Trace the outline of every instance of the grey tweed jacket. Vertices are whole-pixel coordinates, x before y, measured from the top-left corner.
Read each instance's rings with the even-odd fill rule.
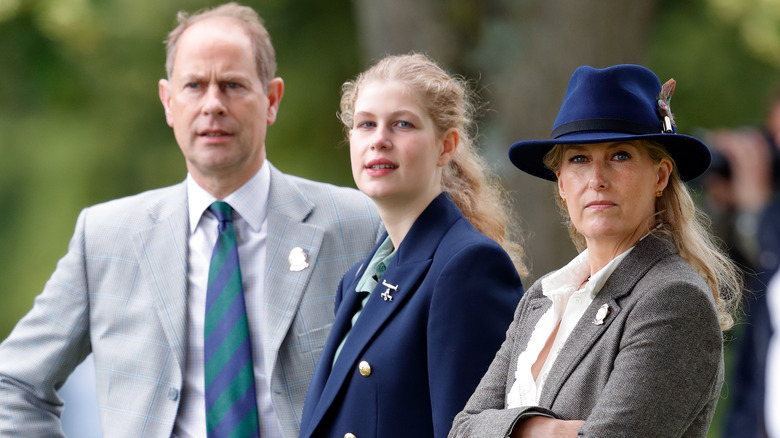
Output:
[[[541,282],[536,282],[521,300],[505,340],[490,367],[464,409],[456,416],[449,437],[506,437],[520,418],[529,415],[546,415],[565,420],[586,420],[578,435],[584,437],[705,437],[714,414],[724,376],[722,336],[713,298],[704,280],[675,253],[674,246],[665,238],[649,236],[641,241],[613,273],[589,307],[562,348],[543,386],[539,406],[506,409],[506,397],[513,383],[519,354],[525,349],[535,325],[552,303],[542,295]],[[605,303],[610,311],[600,324],[596,313]]]
[[[186,183],[179,184],[87,208],[80,215],[69,248],[34,305],[0,347],[0,437],[62,437],[59,419],[63,404],[56,393],[70,373],[90,352],[94,353],[101,422],[104,437],[170,437],[179,406],[186,360],[187,332],[187,268],[188,216]],[[336,289],[343,272],[366,256],[377,239],[380,223],[372,201],[357,191],[289,176],[271,167],[265,267],[265,289],[263,299],[262,346],[265,356],[266,374],[271,376],[271,397],[285,437],[297,437],[306,389],[334,319],[333,308]],[[288,256],[295,246],[305,249],[310,267],[292,272]]]

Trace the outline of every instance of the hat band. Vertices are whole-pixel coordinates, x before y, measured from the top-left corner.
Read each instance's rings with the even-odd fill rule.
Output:
[[[617,119],[585,119],[565,123],[557,127],[552,131],[551,138],[555,139],[568,134],[585,131],[609,131],[624,132],[628,134],[647,134],[660,133],[661,131],[658,127],[630,121]]]

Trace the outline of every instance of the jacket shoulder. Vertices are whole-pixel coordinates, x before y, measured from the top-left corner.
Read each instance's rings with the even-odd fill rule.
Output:
[[[292,175],[284,174],[288,181],[293,185],[316,206],[325,206],[329,204],[336,206],[342,210],[359,210],[364,211],[367,209],[374,210],[375,208],[370,198],[355,188],[345,187],[323,182],[315,181]]]
[[[115,199],[94,205],[86,208],[83,213],[91,223],[103,223],[116,226],[128,225],[129,226],[145,224],[149,219],[156,220],[180,208],[186,207],[186,184],[183,182],[176,185],[147,191],[133,195]]]

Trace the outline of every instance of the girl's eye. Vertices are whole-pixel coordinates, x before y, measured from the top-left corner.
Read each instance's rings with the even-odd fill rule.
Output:
[[[375,122],[371,121],[363,121],[357,123],[357,127],[362,128],[369,128],[374,127],[376,126]]]
[[[399,121],[398,123],[397,121],[397,126],[401,127],[402,128],[411,128],[414,126],[410,123],[405,121]]]

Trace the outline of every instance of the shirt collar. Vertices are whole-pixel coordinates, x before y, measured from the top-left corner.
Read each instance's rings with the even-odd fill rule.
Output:
[[[371,293],[375,288],[383,274],[396,252],[389,235],[379,247],[370,261],[366,269],[357,284],[355,290],[357,292],[366,292]]]
[[[551,299],[554,295],[570,294],[577,290],[585,279],[589,280],[584,289],[589,293],[591,299],[595,297],[609,277],[619,265],[622,260],[625,259],[634,247],[632,247],[614,258],[606,265],[589,277],[589,256],[588,249],[586,249],[565,266],[542,280],[542,286],[543,294]]]
[[[270,166],[266,165],[267,159],[257,173],[238,189],[224,198],[223,201],[227,202],[240,217],[245,220],[253,231],[259,231],[267,215],[267,206],[270,188]],[[194,232],[204,212],[217,199],[196,183],[189,173],[186,180],[187,185],[190,232]]]

